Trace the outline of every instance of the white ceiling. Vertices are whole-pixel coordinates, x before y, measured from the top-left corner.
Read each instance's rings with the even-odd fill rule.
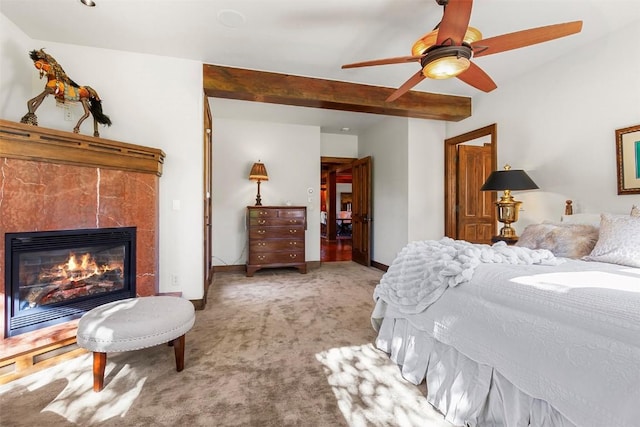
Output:
[[[414,41],[437,25],[442,15],[442,7],[433,0],[95,0],[98,6],[91,8],[82,5],[79,0],[0,0],[0,11],[33,39],[197,60],[206,63],[390,87],[397,87],[417,71],[418,64],[411,63],[343,70],[340,65],[364,60],[409,55]],[[473,60],[492,77],[498,87],[528,70],[594,41],[617,29],[635,22],[640,25],[640,0],[475,0],[470,23],[488,37],[535,27],[577,20],[584,21],[582,33],[542,44]],[[247,112],[245,102],[215,99],[212,104],[215,117],[229,116],[242,108],[242,118],[281,121],[284,113],[294,123],[322,125],[325,131],[338,132],[341,127],[350,127],[354,133],[376,121],[373,115],[269,105],[254,103]],[[473,97],[478,91],[456,79],[434,81],[426,79],[413,90]],[[634,39],[629,46],[638,49]]]

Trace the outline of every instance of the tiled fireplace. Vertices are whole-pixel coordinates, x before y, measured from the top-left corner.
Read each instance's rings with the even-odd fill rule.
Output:
[[[0,331],[0,384],[13,368],[29,371],[38,354],[75,341],[78,312],[86,309],[85,302],[95,298],[119,298],[131,295],[145,296],[157,294],[158,287],[158,191],[164,153],[157,149],[0,120]],[[73,265],[82,265],[86,253],[93,263],[103,265],[111,263],[112,272],[89,278],[74,279],[74,283],[64,283],[59,291],[53,290],[51,282],[61,282],[48,276]],[[108,240],[113,237],[114,230],[133,232],[133,243],[93,242],[76,241],[46,248],[37,245],[49,243],[48,238],[103,233],[102,238]],[[70,317],[62,319],[47,319],[36,327],[22,327],[22,319],[36,313],[54,312],[63,297],[74,293],[80,299],[67,309]],[[18,257],[7,254],[5,246],[9,240],[18,245]],[[21,280],[15,274],[22,275],[23,282],[29,289],[16,290],[13,282]],[[7,269],[24,261],[22,273]],[[30,249],[29,244],[40,237],[44,238]],[[10,323],[14,317],[19,325],[16,330]],[[5,262],[14,263],[6,267]]]

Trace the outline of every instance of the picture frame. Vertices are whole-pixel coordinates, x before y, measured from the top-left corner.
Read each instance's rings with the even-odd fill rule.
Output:
[[[616,140],[617,185],[618,187],[618,195],[635,194],[640,194],[640,125],[615,130]]]

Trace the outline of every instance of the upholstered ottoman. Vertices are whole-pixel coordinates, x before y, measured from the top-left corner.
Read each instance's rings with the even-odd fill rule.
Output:
[[[185,334],[194,325],[195,315],[193,304],[188,300],[173,296],[151,296],[121,300],[105,304],[92,309],[83,315],[78,323],[77,338],[77,345],[93,352],[93,391],[98,392],[103,389],[107,352],[121,352],[141,349],[167,343],[174,346],[177,372],[183,371],[184,365]]]

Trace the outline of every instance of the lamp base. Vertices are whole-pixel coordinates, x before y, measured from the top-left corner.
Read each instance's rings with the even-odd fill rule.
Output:
[[[261,200],[260,189],[260,180],[257,180],[257,191],[256,202],[255,206],[262,206]]]
[[[516,230],[511,227],[510,223],[506,223],[500,230],[499,235],[491,237],[491,243],[495,243],[499,241],[504,241],[508,245],[513,245],[518,241],[518,237],[515,231]]]
[[[500,229],[499,236],[499,237],[507,239],[517,239],[518,237],[514,228],[511,227],[511,223],[507,223]]]

